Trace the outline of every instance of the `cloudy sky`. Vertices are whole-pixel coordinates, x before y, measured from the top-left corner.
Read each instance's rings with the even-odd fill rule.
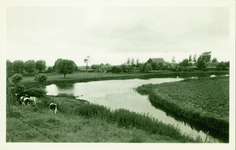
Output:
[[[109,63],[113,65],[123,63],[129,58],[139,59],[140,62],[144,62],[151,58],[164,58],[165,61],[171,61],[174,56],[177,62],[183,59],[195,54],[198,56],[202,53],[208,51],[212,51],[212,57],[216,57],[220,61],[228,61],[230,56],[229,43],[229,24],[230,20],[228,7],[89,7],[85,7],[7,7],[7,12],[6,16],[7,22],[7,59],[12,61],[17,60],[21,60],[26,61],[31,59],[38,60],[42,59],[46,61],[47,66],[52,66],[57,58],[69,59],[74,60],[77,65],[85,65],[84,58],[90,55],[90,64]]]

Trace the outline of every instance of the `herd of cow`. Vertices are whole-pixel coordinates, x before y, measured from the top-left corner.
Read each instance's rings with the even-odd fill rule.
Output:
[[[19,92],[21,93],[15,93],[15,95],[17,99],[18,102],[23,106],[24,106],[27,105],[25,106],[31,105],[35,106],[37,102],[37,98],[35,96],[31,96],[24,92]],[[50,111],[54,111],[55,115],[57,111],[57,105],[54,103],[50,103],[49,106]]]

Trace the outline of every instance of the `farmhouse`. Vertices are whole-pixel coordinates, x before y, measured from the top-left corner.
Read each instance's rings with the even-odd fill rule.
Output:
[[[166,63],[163,58],[150,58],[149,60],[153,61],[151,62],[156,62],[157,64],[161,62],[163,63],[163,66],[167,64]]]

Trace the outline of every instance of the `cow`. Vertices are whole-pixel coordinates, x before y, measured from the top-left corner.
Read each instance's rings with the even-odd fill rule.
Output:
[[[30,104],[36,105],[36,97],[31,97],[27,95],[25,96],[21,96],[19,102],[20,104],[25,105],[32,105]]]
[[[54,111],[55,115],[57,111],[57,105],[54,103],[50,103],[49,107],[50,109],[50,111]]]
[[[29,99],[31,104],[36,105],[36,99],[37,101],[36,97],[30,96],[29,97],[26,93],[26,97]]]
[[[23,105],[23,106],[26,105],[30,104],[30,99],[29,101],[28,97],[24,96],[21,96],[19,102],[19,103]]]

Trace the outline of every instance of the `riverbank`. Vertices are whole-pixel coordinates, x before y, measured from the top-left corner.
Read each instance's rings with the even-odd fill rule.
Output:
[[[181,78],[190,77],[194,77],[199,76],[201,77],[213,75],[222,75],[229,74],[229,71],[202,71],[184,72],[180,72],[162,71],[164,72],[148,73],[121,73],[117,74],[111,73],[96,73],[80,72],[76,72],[72,74],[67,75],[65,79],[62,74],[52,73],[44,74],[48,76],[48,78],[45,84],[45,85],[56,84],[78,83],[81,82],[97,81],[104,80],[112,80],[116,79],[117,80],[130,79],[141,78],[139,79],[158,78],[165,78],[172,77],[176,78],[177,76]],[[23,76],[23,80],[20,83],[25,85],[26,88],[30,88],[36,86],[37,84],[34,80],[34,76],[30,76],[26,75],[28,76]],[[14,85],[10,80],[10,86]]]
[[[40,99],[43,101],[35,106],[27,106],[23,107],[18,104],[13,104],[13,112],[7,112],[7,125],[6,138],[7,142],[71,142],[82,143],[86,142],[107,143],[164,143],[190,143],[203,142],[199,139],[193,139],[180,133],[177,128],[170,125],[166,125],[146,115],[142,115],[126,110],[120,109],[115,111],[111,111],[106,107],[88,103],[88,102],[82,100],[78,100],[71,96],[61,95],[57,96],[49,96]],[[49,102],[56,102],[58,105],[58,111],[56,115],[49,111],[48,106]]]
[[[150,101],[153,105],[157,107],[160,105],[165,108],[177,114],[193,121],[204,125],[226,134],[229,134],[229,77],[217,77],[213,78],[188,79],[183,81],[177,82],[159,84],[155,85],[151,84],[138,87],[137,90],[140,94],[148,94]]]

